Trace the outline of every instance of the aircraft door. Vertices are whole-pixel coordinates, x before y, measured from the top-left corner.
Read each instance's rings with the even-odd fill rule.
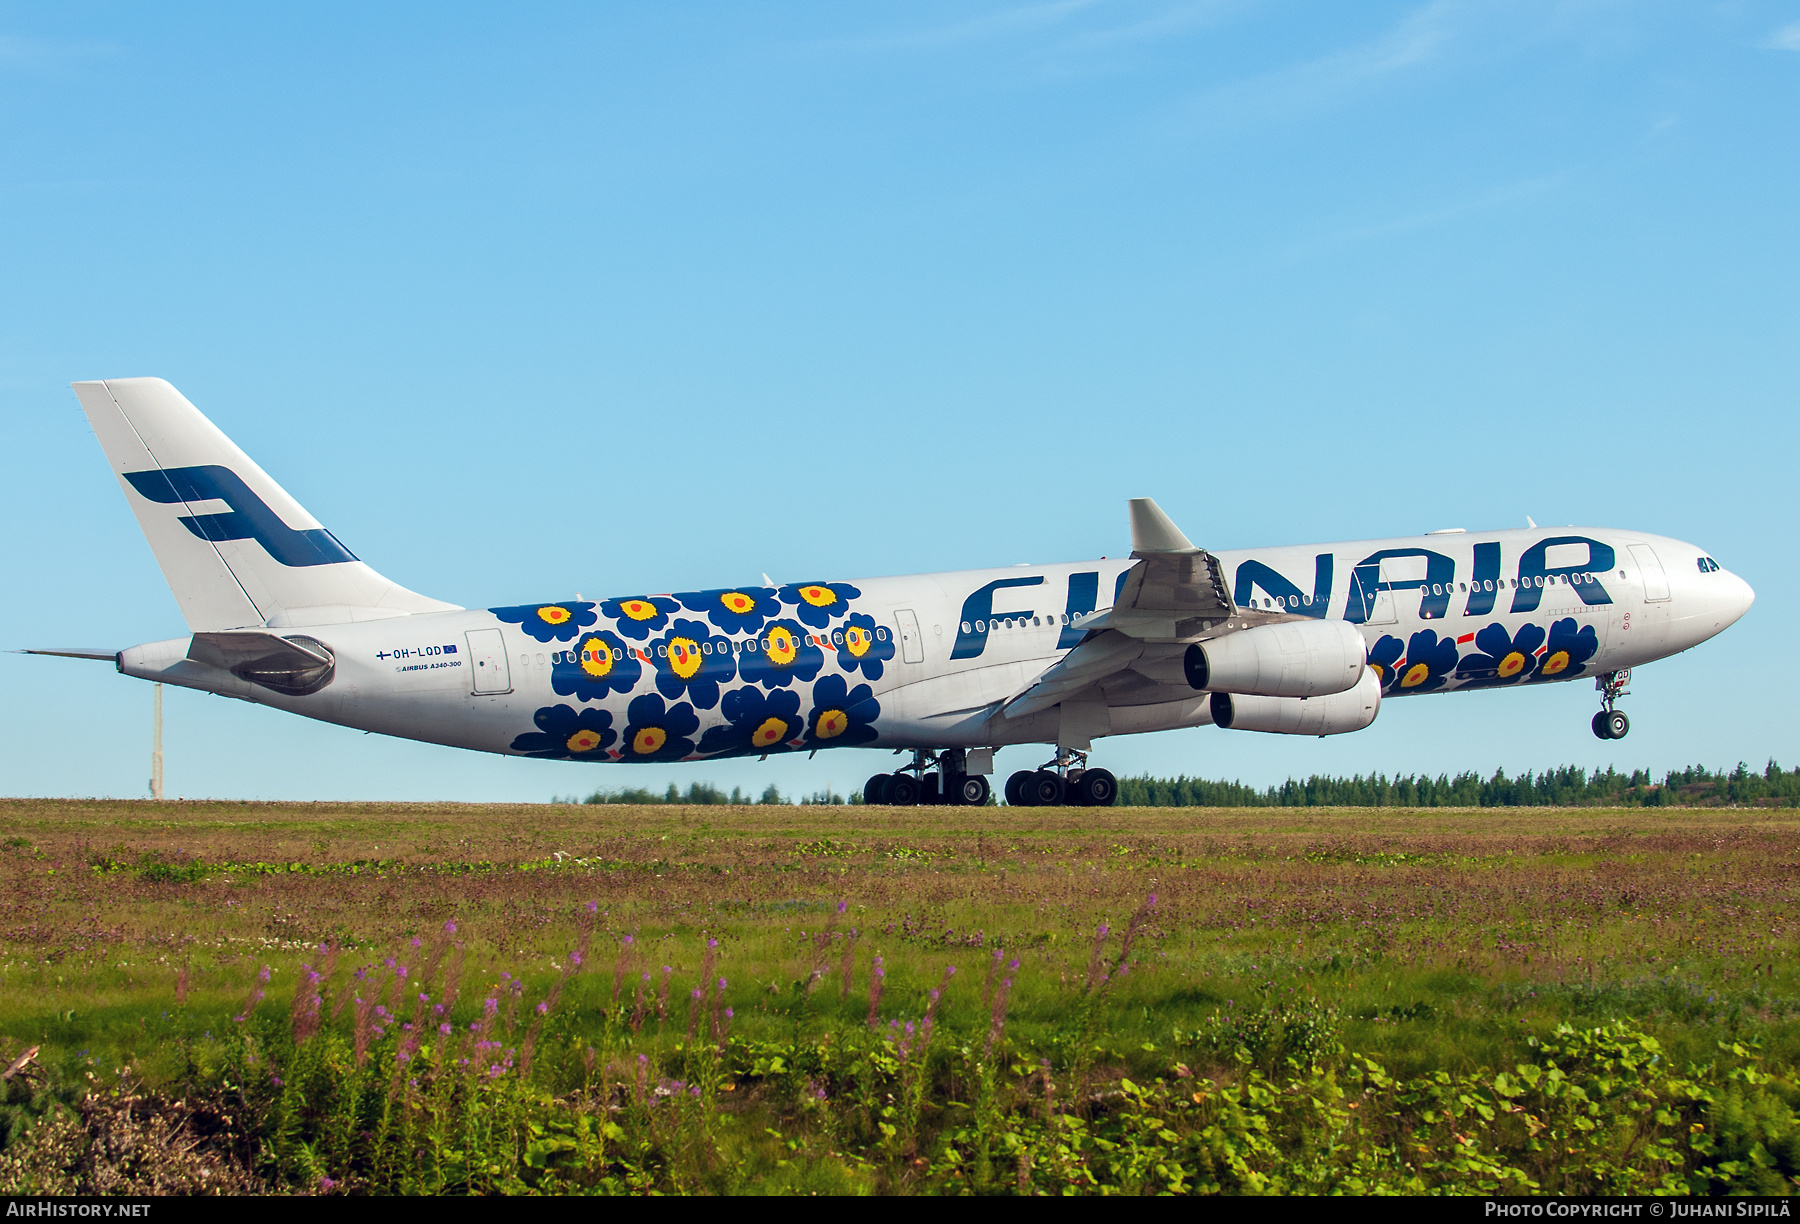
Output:
[[[908,609],[897,609],[895,614],[896,622],[899,629],[902,658],[905,663],[920,663],[924,662],[923,641],[915,611]]]
[[[1665,571],[1652,548],[1647,544],[1635,543],[1627,546],[1639,569],[1646,603],[1665,602],[1670,599],[1670,591]]]
[[[472,680],[472,692],[477,695],[506,693],[511,691],[510,671],[501,631],[497,629],[470,630],[465,634]]]
[[[1378,588],[1374,592],[1365,591],[1359,575],[1353,573],[1347,606],[1359,606],[1367,610],[1363,623],[1382,625],[1397,623],[1397,615],[1393,591]]]

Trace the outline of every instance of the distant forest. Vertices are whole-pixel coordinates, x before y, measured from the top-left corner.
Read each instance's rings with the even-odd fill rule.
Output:
[[[1667,772],[1658,783],[1647,769],[1621,773],[1612,769],[1587,771],[1575,765],[1510,778],[1500,769],[1487,779],[1471,771],[1456,775],[1358,775],[1350,778],[1315,776],[1261,789],[1240,783],[1181,777],[1170,779],[1145,776],[1119,779],[1120,806],[1193,807],[1408,807],[1671,806],[1800,806],[1800,768],[1785,771],[1772,759],[1760,773],[1741,763],[1730,772],[1714,772],[1701,765]],[[692,783],[684,791],[671,784],[662,792],[633,788],[551,800],[559,803],[727,805],[793,803],[771,783],[755,798],[735,787],[728,793],[705,783]],[[844,804],[845,796],[821,791],[797,800],[802,804]],[[861,792],[852,792],[847,802],[859,805]]]
[[[1701,765],[1670,771],[1658,783],[1649,771],[1585,770],[1576,765],[1510,777],[1502,769],[1487,778],[1471,771],[1462,774],[1331,777],[1317,775],[1264,788],[1197,778],[1160,779],[1147,776],[1120,779],[1118,804],[1132,806],[1195,807],[1412,807],[1663,806],[1800,806],[1800,768],[1785,771],[1772,759],[1760,773],[1741,763],[1730,772],[1714,772]]]

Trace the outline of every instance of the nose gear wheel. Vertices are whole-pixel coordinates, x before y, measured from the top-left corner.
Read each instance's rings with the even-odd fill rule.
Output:
[[[1623,739],[1629,733],[1630,721],[1626,714],[1613,706],[1617,699],[1628,694],[1626,687],[1632,674],[1628,668],[1601,674],[1596,679],[1596,687],[1602,694],[1602,709],[1596,713],[1591,721],[1591,728],[1596,737],[1605,740]]]

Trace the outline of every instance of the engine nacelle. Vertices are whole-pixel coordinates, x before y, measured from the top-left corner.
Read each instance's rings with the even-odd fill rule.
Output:
[[[1345,692],[1358,684],[1366,662],[1366,645],[1360,633],[1342,619],[1276,623],[1239,631],[1189,646],[1183,660],[1187,682],[1196,690],[1273,697],[1312,698]]]
[[[1365,667],[1361,679],[1350,689],[1335,694],[1307,699],[1222,693],[1214,693],[1209,701],[1214,724],[1223,728],[1286,734],[1325,736],[1362,730],[1372,724],[1378,714],[1381,696],[1380,680],[1374,669]]]

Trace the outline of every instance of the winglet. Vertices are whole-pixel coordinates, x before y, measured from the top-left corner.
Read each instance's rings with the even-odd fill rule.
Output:
[[[1200,552],[1152,499],[1146,498],[1129,499],[1129,507],[1134,555],[1157,554],[1192,554]]]

